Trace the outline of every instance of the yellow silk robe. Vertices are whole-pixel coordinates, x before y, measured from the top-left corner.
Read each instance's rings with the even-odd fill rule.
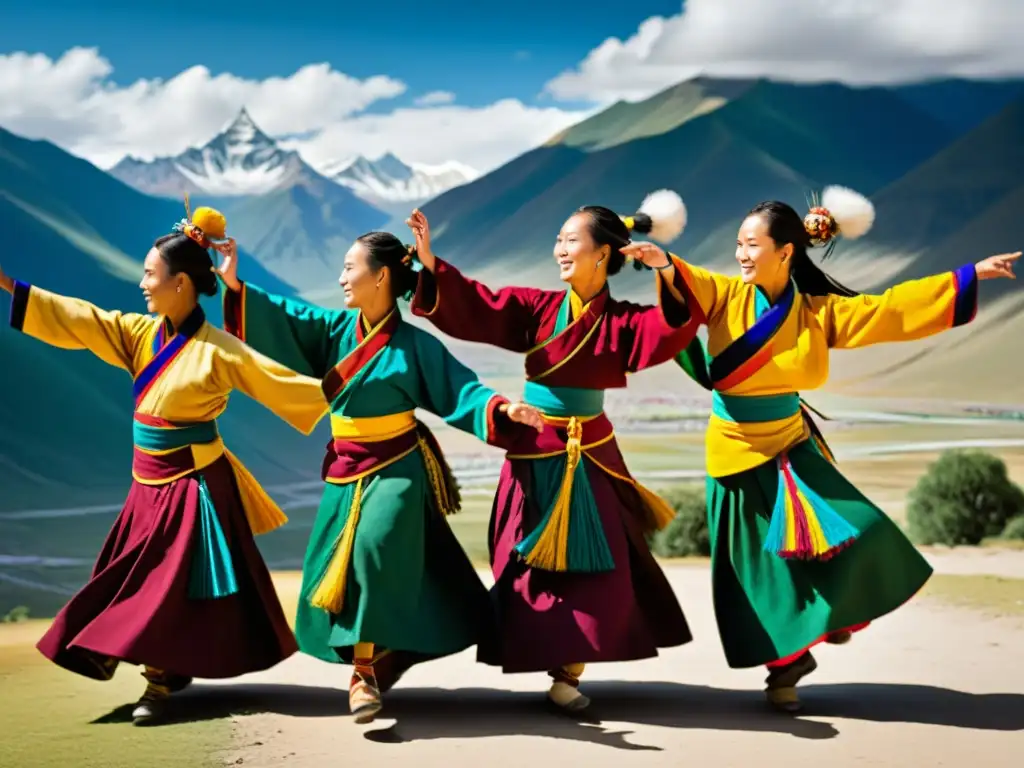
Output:
[[[738,363],[716,380],[713,362],[711,378],[715,392],[728,398],[768,396],[818,389],[828,380],[830,350],[859,348],[874,344],[921,339],[970,321],[977,311],[977,278],[973,265],[947,273],[899,284],[878,295],[861,295],[853,297],[803,295],[793,287],[790,306],[773,332],[758,335],[752,329],[768,304],[759,288],[745,284],[739,276],[728,277],[691,265],[674,256],[675,267],[682,273],[692,295],[693,311],[708,327],[707,356],[713,361],[733,344],[748,346],[738,358]],[[767,421],[730,420],[715,412],[710,419],[706,447],[707,469],[711,477],[721,477],[748,470],[771,460],[794,445],[810,437],[809,428],[800,412]]]
[[[213,422],[225,411],[231,391],[238,390],[257,401],[303,434],[310,434],[329,408],[318,380],[295,372],[260,354],[233,336],[209,324],[204,318],[197,331],[138,401],[135,413],[177,423]],[[55,347],[72,350],[88,350],[105,362],[138,377],[157,352],[153,343],[166,320],[162,317],[102,310],[87,302],[19,283],[14,290],[11,321],[18,330]],[[192,446],[197,471],[226,454],[234,470],[242,501],[254,533],[263,533],[285,522],[286,518],[242,464],[226,449],[219,438],[211,444]],[[161,484],[175,478],[152,481],[136,476],[139,483]]]

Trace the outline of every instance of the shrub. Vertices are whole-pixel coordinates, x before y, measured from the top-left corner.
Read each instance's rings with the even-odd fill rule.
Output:
[[[667,527],[653,534],[650,538],[651,549],[656,556],[665,557],[710,556],[710,544],[706,512],[706,497],[703,485],[690,484],[671,487],[660,495],[676,510],[676,516]]]
[[[18,623],[28,620],[30,614],[29,609],[25,606],[17,606],[2,617],[2,623]]]
[[[955,450],[946,452],[931,465],[912,490],[908,499],[907,518],[911,535],[919,544],[976,545],[986,538],[1001,534],[1009,520],[1024,513],[1024,492],[1008,479],[1005,463],[997,457],[982,451]]]
[[[1005,527],[1002,533],[1002,538],[1012,540],[1024,541],[1024,513],[1011,519]]]

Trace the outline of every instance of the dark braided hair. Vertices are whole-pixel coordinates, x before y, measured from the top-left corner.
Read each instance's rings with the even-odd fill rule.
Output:
[[[779,247],[788,243],[793,245],[791,274],[800,292],[807,295],[816,296],[835,295],[847,297],[856,296],[860,293],[839,283],[812,261],[809,255],[809,248],[816,246],[827,246],[829,254],[839,231],[835,221],[825,209],[813,208],[803,219],[794,208],[780,201],[765,201],[756,206],[747,214],[761,216],[767,224],[769,236]]]
[[[411,298],[415,291],[418,277],[413,265],[417,260],[415,247],[405,245],[391,232],[373,231],[359,236],[356,241],[366,247],[368,253],[370,268],[376,274],[384,266],[389,268],[391,275],[390,284],[393,298]]]
[[[589,233],[597,246],[609,245],[611,249],[607,270],[609,277],[618,274],[625,263],[625,255],[621,252],[621,248],[631,243],[631,231],[643,234],[649,234],[653,227],[653,220],[646,214],[638,213],[633,215],[633,226],[631,230],[619,215],[610,209],[602,206],[584,206],[577,209],[576,214],[587,214],[589,221]],[[634,269],[643,269],[644,265],[638,261],[633,261]]]
[[[218,281],[209,249],[205,248],[188,235],[181,233],[172,233],[160,237],[154,242],[154,246],[168,267],[170,275],[185,274],[190,278],[197,293],[202,295],[215,296],[218,292]]]

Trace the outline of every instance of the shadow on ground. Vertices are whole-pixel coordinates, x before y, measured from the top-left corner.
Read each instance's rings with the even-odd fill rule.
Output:
[[[553,711],[542,693],[484,689],[396,688],[388,694],[381,719],[391,725],[364,730],[365,738],[378,743],[402,743],[426,740],[479,738],[512,735],[528,735],[593,743],[625,750],[657,750],[661,748],[630,743],[624,738],[634,732],[620,728],[625,724],[686,729],[782,733],[803,739],[830,739],[840,733],[832,723],[775,713],[766,706],[761,692],[659,682],[595,682],[585,687],[594,702],[585,715],[576,718]],[[999,731],[1024,730],[1024,694],[974,694],[930,686],[891,684],[833,684],[801,687],[806,717],[920,724]],[[303,718],[349,716],[347,692],[328,688],[274,684],[220,686],[202,683],[172,698],[168,724],[264,713]],[[94,723],[128,723],[132,706],[123,706],[97,719]],[[620,729],[606,728],[602,722],[615,723]]]

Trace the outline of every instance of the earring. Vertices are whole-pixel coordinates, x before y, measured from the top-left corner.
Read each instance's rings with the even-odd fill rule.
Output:
[[[176,287],[176,292],[179,293],[181,292],[181,287],[180,285]]]

